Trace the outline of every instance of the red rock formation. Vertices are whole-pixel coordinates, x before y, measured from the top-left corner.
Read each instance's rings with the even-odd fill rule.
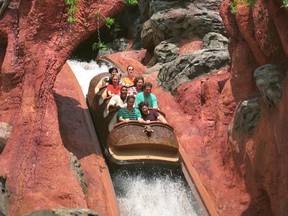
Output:
[[[118,0],[95,2],[79,1],[78,9],[76,13],[77,22],[72,24],[67,22],[65,1],[42,0],[26,1],[12,1],[0,22],[0,64],[1,68],[0,99],[0,121],[9,123],[13,128],[11,136],[7,143],[5,148],[0,157],[0,176],[6,177],[6,188],[9,193],[8,201],[9,205],[9,215],[21,215],[40,209],[73,208],[82,207],[90,208],[105,215],[112,215],[106,200],[100,202],[97,193],[103,193],[101,186],[92,181],[93,177],[88,175],[88,192],[83,191],[74,172],[70,169],[71,161],[70,148],[64,146],[59,130],[58,113],[53,93],[53,88],[57,75],[70,54],[76,46],[98,28],[95,13],[99,12],[104,16],[112,16],[123,8],[123,0]],[[97,160],[97,156],[91,155],[85,159],[78,158],[82,164],[84,172],[88,170],[89,160],[94,169],[101,169],[101,163]]]
[[[190,163],[195,169],[212,202],[207,204],[213,205],[219,215],[240,215],[246,209],[249,198],[242,178],[235,173],[235,167],[224,160],[227,156],[228,127],[233,118],[233,114],[236,104],[232,93],[230,81],[231,77],[226,68],[217,73],[206,75],[187,83],[183,84],[178,88],[175,103],[168,105],[161,93],[160,103],[164,103],[164,111],[168,114],[168,118],[175,129],[182,147],[189,160],[185,162]]]
[[[285,192],[288,187],[288,174],[287,159],[284,152],[287,152],[287,134],[285,127],[287,120],[285,110],[287,110],[287,77],[284,82],[283,96],[279,104],[274,108],[267,108],[265,104],[261,104],[261,117],[254,133],[250,137],[246,134],[238,134],[233,130],[228,143],[229,147],[229,151],[227,151],[225,167],[231,167],[235,175],[244,178],[246,187],[251,199],[244,213],[251,215],[283,215],[287,215],[288,210],[287,206],[288,196]],[[231,13],[228,0],[224,0],[220,10],[226,28],[231,38],[231,43],[229,47],[232,60],[232,64],[231,71],[232,75],[231,82],[231,90],[236,102],[248,98],[257,92],[254,79],[252,78],[255,68],[264,64],[270,63],[282,66],[287,72],[288,22],[287,24],[288,12],[287,8],[283,7],[283,1],[279,0],[271,1],[257,0],[253,6],[248,6],[246,3],[238,4],[236,14]]]

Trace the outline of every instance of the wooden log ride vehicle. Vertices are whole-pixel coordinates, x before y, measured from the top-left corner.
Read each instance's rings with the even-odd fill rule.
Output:
[[[90,82],[87,98],[87,102],[102,149],[105,156],[111,162],[120,165],[124,164],[150,162],[178,163],[179,159],[178,146],[178,141],[173,128],[169,125],[159,121],[151,122],[150,124],[140,123],[138,121],[134,121],[117,123],[117,110],[107,112],[107,105],[110,99],[107,95],[106,86],[102,86],[102,82],[110,73],[102,73],[92,78]],[[164,113],[160,111],[157,112],[164,117],[166,117]]]

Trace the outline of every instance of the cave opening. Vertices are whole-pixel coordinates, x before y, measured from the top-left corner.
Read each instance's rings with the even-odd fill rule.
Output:
[[[84,41],[77,46],[71,54],[70,59],[73,59],[81,61],[87,61],[96,60],[98,55],[101,51],[105,53],[108,49],[123,51],[126,47],[122,43],[127,44],[129,41],[134,40],[132,47],[140,50],[141,46],[137,41],[139,41],[141,29],[142,24],[139,24],[139,14],[140,14],[138,6],[126,5],[123,11],[117,15],[113,17],[114,21],[111,26],[105,24],[98,30],[94,32]],[[94,49],[95,44],[99,44],[100,41],[106,48],[102,49],[97,46]]]

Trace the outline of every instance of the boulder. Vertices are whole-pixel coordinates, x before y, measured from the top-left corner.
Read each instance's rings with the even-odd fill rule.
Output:
[[[201,75],[215,71],[229,64],[230,60],[229,54],[227,49],[204,49],[195,52],[182,55],[178,57],[173,61],[165,64],[160,70],[157,79],[157,84],[170,91],[173,92],[183,83],[193,79]]]
[[[276,107],[276,106],[279,102],[282,96],[282,84],[284,76],[284,72],[285,72],[282,68],[276,65],[268,64],[262,66],[257,68],[254,73],[254,78],[257,86],[259,90],[266,105],[270,107]]]

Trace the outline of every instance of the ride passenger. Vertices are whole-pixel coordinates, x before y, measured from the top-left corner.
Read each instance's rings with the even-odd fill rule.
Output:
[[[109,96],[118,95],[120,94],[120,90],[122,86],[119,82],[119,76],[116,74],[112,76],[112,84],[108,84],[107,89],[107,94],[108,98]]]
[[[118,108],[123,108],[127,106],[127,93],[128,91],[126,86],[122,86],[120,90],[120,95],[113,95],[107,105],[107,113],[111,112],[112,111],[120,109]]]
[[[134,84],[134,77],[135,79],[134,74],[134,67],[130,65],[128,65],[127,68],[127,72],[128,76],[123,78],[122,80],[122,84],[128,86],[133,86]]]
[[[117,74],[118,76],[118,71],[117,67],[110,67],[108,71],[110,75],[104,78],[103,78],[102,82],[102,86],[109,85],[107,84],[112,84],[112,79],[113,75]],[[121,84],[121,79],[120,82]]]
[[[150,82],[145,82],[143,86],[143,92],[138,93],[136,96],[135,102],[134,106],[137,107],[142,102],[146,101],[148,103],[149,107],[149,108],[158,109],[159,109],[158,104],[158,102],[156,97],[152,92],[151,94],[152,87],[152,83]]]
[[[128,89],[128,95],[132,95],[136,96],[137,94],[138,93],[143,91],[143,88],[144,80],[143,76],[139,76],[135,77],[134,81],[134,85]]]
[[[139,109],[141,113],[142,117],[142,119],[143,119],[145,123],[150,123],[151,121],[155,121],[159,120],[161,122],[165,124],[169,124],[168,123],[164,117],[160,115],[159,114],[156,110],[149,110],[148,103],[144,101],[139,104]]]
[[[140,111],[137,108],[133,107],[135,99],[136,98],[132,95],[128,95],[127,98],[127,107],[125,108],[120,108],[120,109],[117,114],[118,121],[121,122],[129,122],[134,120],[138,120],[141,124],[143,121]]]

